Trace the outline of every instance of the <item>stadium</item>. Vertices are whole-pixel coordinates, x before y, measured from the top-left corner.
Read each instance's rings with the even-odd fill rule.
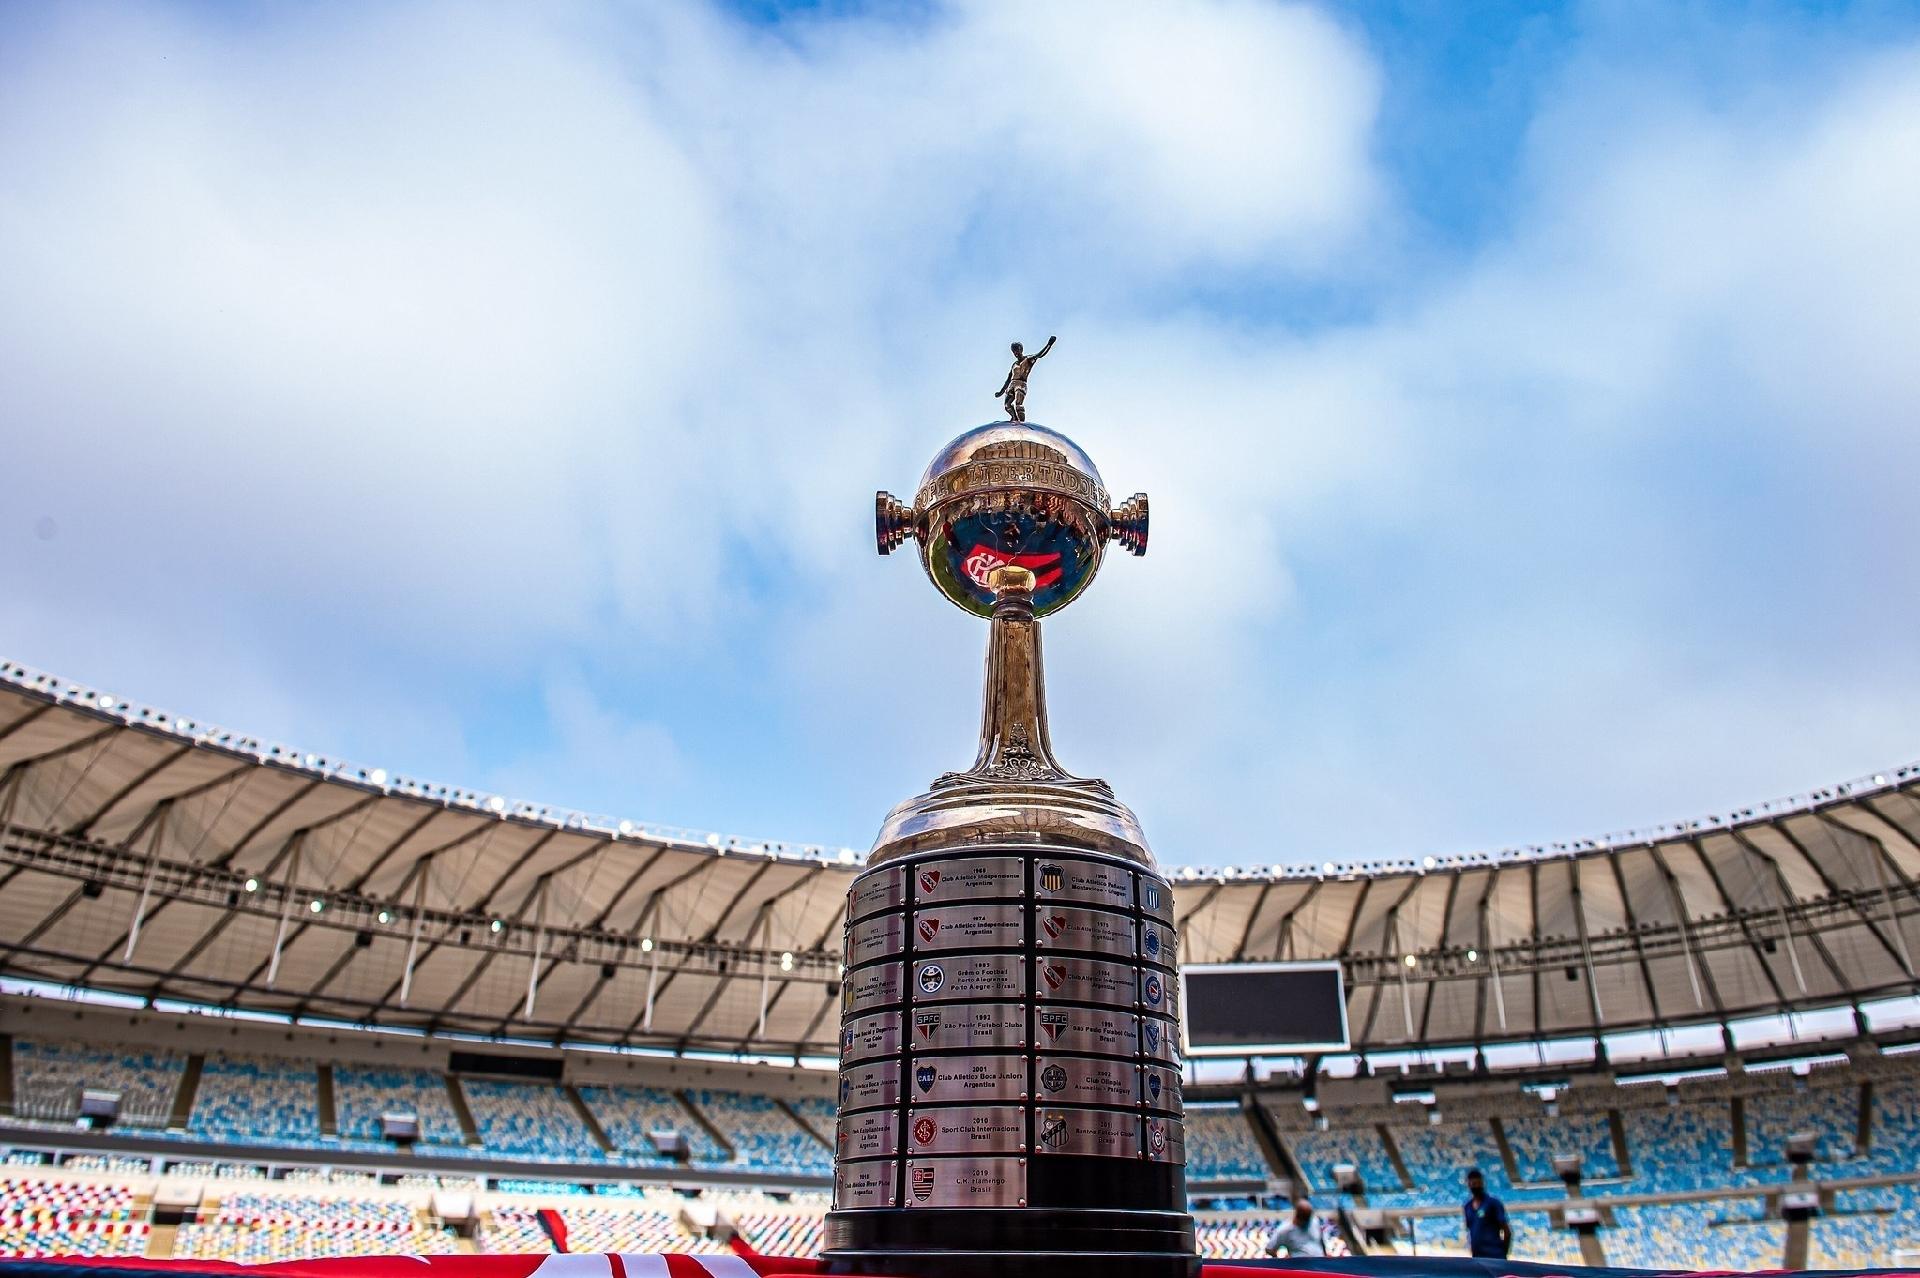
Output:
[[[844,923],[857,852],[659,828],[429,783],[231,732],[14,664],[0,664],[0,939],[6,953],[0,1018],[1,1253],[264,1261],[330,1255],[555,1251],[815,1254],[832,1184]],[[1701,820],[1494,855],[1256,870],[1164,866],[1176,885],[1181,954],[1187,964],[1338,963],[1352,1048],[1314,1055],[1195,1058],[1185,1064],[1187,1185],[1205,1258],[1255,1257],[1292,1192],[1309,1193],[1355,1253],[1463,1255],[1461,1171],[1478,1167],[1512,1213],[1515,1259],[1660,1268],[1747,1269],[1901,1265],[1920,1251],[1920,1009],[1910,936],[1920,870],[1920,770],[1911,767]]]

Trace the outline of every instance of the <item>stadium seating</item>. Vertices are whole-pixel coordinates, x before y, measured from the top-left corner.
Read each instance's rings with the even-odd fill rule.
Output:
[[[656,1153],[648,1135],[655,1130],[675,1130],[687,1140],[691,1161],[705,1165],[719,1165],[727,1162],[727,1155],[669,1092],[649,1087],[584,1086],[578,1090],[614,1146],[642,1164],[667,1165],[672,1161]]]
[[[599,1158],[602,1154],[564,1094],[554,1085],[465,1078],[459,1081],[482,1143],[490,1152],[518,1158],[542,1160],[574,1160]]]
[[[1578,1154],[1583,1160],[1583,1176],[1588,1179],[1612,1178],[1620,1175],[1609,1122],[1603,1113],[1574,1113],[1550,1118],[1542,1114],[1509,1118],[1504,1121],[1504,1131],[1522,1182],[1558,1181],[1552,1161],[1556,1155]]]
[[[1265,1257],[1267,1240],[1283,1218],[1276,1215],[1222,1219],[1196,1219],[1196,1249],[1205,1260],[1243,1260]]]
[[[209,1054],[205,1059],[188,1126],[189,1134],[208,1140],[312,1147],[320,1144],[317,1068],[312,1062],[277,1058]]]
[[[623,1253],[678,1252],[697,1254],[723,1254],[730,1251],[725,1245],[711,1239],[695,1237],[677,1223],[669,1210],[658,1207],[576,1207],[568,1205],[559,1210],[566,1227],[569,1251]]]
[[[1785,1227],[1782,1221],[1759,1219],[1757,1201],[1721,1199],[1614,1208],[1614,1225],[1601,1231],[1601,1239],[1609,1264],[1627,1268],[1756,1270],[1779,1267],[1784,1254]]]
[[[1263,1180],[1272,1173],[1238,1105],[1215,1107],[1189,1104],[1184,1112],[1186,1161],[1189,1183],[1225,1180]]]
[[[808,1257],[817,1255],[824,1244],[824,1217],[818,1213],[801,1213],[785,1214],[766,1211],[752,1211],[735,1214],[735,1223],[741,1235],[753,1249],[765,1255],[784,1257]]]
[[[783,1174],[831,1175],[833,1163],[832,1151],[812,1134],[802,1129],[776,1102],[766,1096],[715,1090],[701,1090],[691,1093],[692,1099],[709,1121],[728,1138],[735,1151],[734,1165]]]
[[[333,1069],[333,1088],[337,1131],[341,1138],[368,1141],[383,1141],[382,1114],[396,1110],[412,1111],[419,1120],[419,1141],[449,1146],[464,1145],[464,1135],[450,1099],[445,1077],[425,1070],[338,1065]]]
[[[131,1189],[121,1185],[58,1182],[24,1177],[0,1177],[0,1256],[144,1256],[150,1231],[147,1222],[135,1217],[135,1200]]]
[[[511,1254],[549,1252],[555,1251],[552,1239],[539,1221],[536,1208],[515,1206],[495,1206],[489,1214],[489,1221],[480,1238],[482,1249],[488,1252]]]
[[[1641,1192],[1686,1192],[1725,1186],[1732,1182],[1732,1140],[1728,1107],[1723,1103],[1705,1102],[1623,1109],[1622,1116],[1635,1177],[1635,1189]]]
[[[1370,1194],[1406,1189],[1378,1132],[1372,1125],[1351,1127],[1334,1126],[1324,1131],[1309,1131],[1290,1134],[1289,1145],[1295,1161],[1316,1191],[1330,1193],[1336,1189],[1332,1168],[1343,1163],[1355,1166]]]
[[[181,1225],[175,1237],[173,1256],[252,1263],[330,1256],[451,1253],[455,1242],[445,1231],[422,1224],[413,1208],[395,1199],[287,1195],[278,1193],[242,1193],[228,1197],[196,1221]]]
[[[1414,1188],[1428,1197],[1437,1194],[1447,1201],[1464,1197],[1464,1175],[1469,1168],[1481,1169],[1489,1190],[1507,1199],[1516,1198],[1489,1124],[1475,1120],[1416,1126],[1399,1126],[1389,1129]]]
[[[1747,1097],[1744,1105],[1748,1164],[1755,1167],[1784,1165],[1787,1161],[1785,1147],[1790,1136],[1807,1131],[1816,1137],[1815,1159],[1822,1163],[1843,1163],[1853,1161],[1858,1123],[1858,1085],[1849,1084],[1776,1091]]]
[[[69,1122],[77,1117],[80,1089],[89,1087],[118,1092],[121,1097],[119,1122],[135,1127],[163,1127],[167,1122],[187,1061],[172,1052],[109,1048],[59,1040],[20,1038],[13,1042],[13,1084],[16,1115]]]

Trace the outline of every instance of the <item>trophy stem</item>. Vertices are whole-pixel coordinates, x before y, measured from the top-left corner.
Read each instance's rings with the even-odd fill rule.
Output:
[[[987,582],[995,595],[986,665],[979,753],[967,776],[1005,780],[1060,780],[1069,778],[1053,756],[1047,720],[1040,626],[1033,609],[1034,573],[1023,567],[1007,564],[991,571]]]

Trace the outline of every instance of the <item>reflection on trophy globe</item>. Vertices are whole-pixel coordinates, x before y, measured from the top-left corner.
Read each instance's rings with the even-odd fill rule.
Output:
[[[990,576],[995,569],[1013,564],[1033,573],[1033,611],[1038,617],[1054,613],[1081,594],[1097,573],[1108,541],[1117,541],[1134,555],[1144,554],[1149,530],[1146,494],[1136,494],[1115,510],[1096,466],[1080,447],[1056,431],[1032,422],[1002,421],[970,429],[940,450],[926,470],[910,507],[884,491],[876,496],[876,534],[879,551],[886,555],[910,537],[918,541],[924,568],[940,592],[963,609],[983,617],[992,615],[995,595]]]

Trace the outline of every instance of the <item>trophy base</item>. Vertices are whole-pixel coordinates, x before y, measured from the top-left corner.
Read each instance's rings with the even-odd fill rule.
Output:
[[[829,1213],[823,1263],[827,1274],[891,1276],[895,1278],[980,1278],[987,1274],[1021,1278],[1191,1278],[1199,1272],[1192,1218],[1183,1212],[1042,1210],[867,1210]]]

